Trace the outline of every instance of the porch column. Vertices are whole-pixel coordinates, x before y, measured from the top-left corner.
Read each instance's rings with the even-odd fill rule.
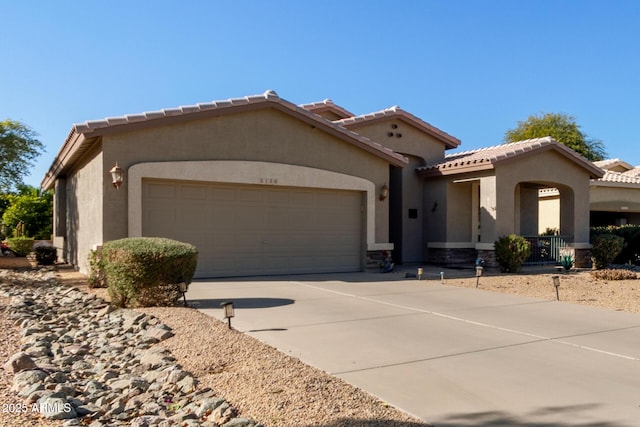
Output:
[[[539,192],[537,187],[526,187],[519,184],[519,208],[516,212],[516,215],[519,215],[519,230],[516,230],[516,234],[528,236],[534,236],[538,234],[538,214]]]

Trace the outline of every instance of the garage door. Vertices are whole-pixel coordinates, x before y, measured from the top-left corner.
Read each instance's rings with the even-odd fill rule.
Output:
[[[144,236],[166,237],[194,244],[200,250],[196,277],[218,277],[327,272],[361,271],[363,241],[361,203],[361,193],[356,191],[341,191],[268,186],[230,185],[181,181],[143,180],[143,219],[142,232]]]

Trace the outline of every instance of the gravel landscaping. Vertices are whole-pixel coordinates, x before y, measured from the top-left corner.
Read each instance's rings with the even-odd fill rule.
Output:
[[[88,289],[84,276],[68,268],[60,267],[53,271],[29,269],[23,272],[0,269],[0,362],[5,366],[0,372],[0,426],[140,425],[271,426],[345,427],[366,426],[416,427],[428,425],[348,384],[235,330],[229,330],[226,324],[190,308],[180,307],[161,307],[132,310],[113,310],[102,299],[107,297],[105,289]],[[487,273],[480,278],[478,289],[556,300],[552,276],[560,278],[559,294],[561,302],[583,304],[609,309],[640,313],[640,279],[615,281],[596,279],[587,271],[558,272],[552,269],[538,269],[515,275]],[[476,287],[476,279],[470,270],[446,270],[444,285]],[[440,279],[426,277],[425,285],[441,285]],[[404,281],[404,272],[389,273]],[[4,363],[13,357],[13,363]]]

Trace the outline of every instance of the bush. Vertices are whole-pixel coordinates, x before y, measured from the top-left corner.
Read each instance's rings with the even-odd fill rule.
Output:
[[[599,235],[606,234],[612,234],[624,238],[624,248],[612,262],[616,264],[626,264],[630,262],[640,266],[640,225],[630,225],[616,226],[609,226],[591,227],[591,242]]]
[[[623,249],[624,245],[624,238],[611,234],[602,234],[595,237],[592,242],[592,259],[595,269],[603,269],[613,262]]]
[[[24,257],[32,251],[35,240],[29,237],[13,237],[7,239],[8,244],[10,248],[14,253],[18,257]]]
[[[500,237],[498,241],[495,242],[495,252],[496,260],[500,267],[500,271],[514,273],[519,271],[522,264],[531,254],[530,243],[523,237],[512,234],[512,235]]]
[[[104,267],[104,263],[102,255],[102,249],[92,250],[91,249],[89,257],[89,267],[88,286],[91,288],[106,288],[107,286]]]
[[[36,260],[38,265],[52,265],[56,262],[57,258],[57,249],[52,246],[40,246],[35,248],[35,254]]]
[[[122,307],[134,307],[168,305],[173,305],[182,295],[179,288],[180,282],[188,285],[191,281],[197,265],[197,249],[192,245],[165,238],[128,238],[107,242],[103,245],[102,252],[105,276],[109,294],[114,305]]]
[[[633,280],[637,279],[637,274],[631,270],[621,269],[605,269],[591,272],[592,276],[598,279],[605,280]]]

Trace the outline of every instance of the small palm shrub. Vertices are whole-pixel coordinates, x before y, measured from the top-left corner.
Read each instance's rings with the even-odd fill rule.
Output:
[[[494,243],[496,260],[498,262],[501,272],[507,272],[514,273],[519,271],[523,263],[531,254],[530,244],[524,237],[513,234],[501,237]]]
[[[614,259],[622,252],[624,245],[624,238],[611,234],[602,234],[594,237],[592,244],[592,260],[595,268],[599,270],[605,268],[614,261]]]
[[[631,270],[621,269],[605,269],[591,272],[592,276],[598,279],[605,280],[633,280],[637,279],[637,274]]]
[[[102,259],[109,294],[114,305],[122,307],[138,307],[174,305],[182,295],[180,291],[180,282],[188,285],[191,281],[197,265],[197,250],[194,245],[164,238],[128,238],[107,242],[102,247]]]

